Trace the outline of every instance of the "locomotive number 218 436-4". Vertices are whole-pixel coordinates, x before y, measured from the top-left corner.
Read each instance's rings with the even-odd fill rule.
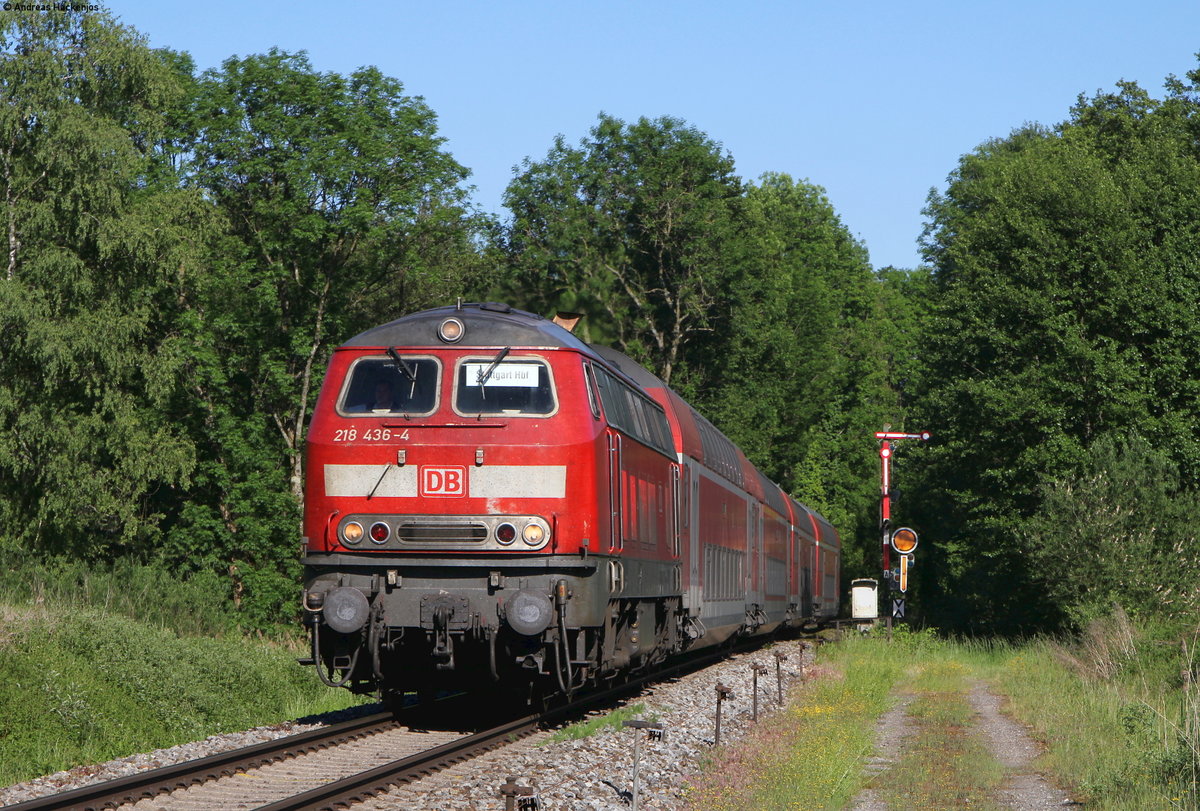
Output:
[[[360,432],[357,428],[336,429],[333,442],[376,441],[389,441],[393,440],[404,441],[409,440],[409,432],[407,428],[401,432],[394,432],[389,428],[369,428]]]

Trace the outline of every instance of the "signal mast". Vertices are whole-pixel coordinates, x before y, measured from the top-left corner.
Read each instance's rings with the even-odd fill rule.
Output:
[[[898,591],[903,595],[907,590],[908,572],[918,540],[917,532],[907,527],[891,530],[891,468],[892,442],[910,439],[929,441],[931,434],[927,431],[913,433],[891,432],[889,426],[885,426],[885,430],[875,433],[876,439],[881,440],[879,455],[881,459],[881,498],[880,527],[882,542],[882,567],[884,580],[892,585],[888,591]],[[892,610],[886,614],[890,633],[892,618],[902,618],[904,611],[904,597],[892,601]],[[899,573],[894,578],[889,554],[893,549],[899,554]]]

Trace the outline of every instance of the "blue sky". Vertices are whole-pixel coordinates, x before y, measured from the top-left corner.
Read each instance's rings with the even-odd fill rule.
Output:
[[[108,9],[149,38],[151,46],[189,51],[201,69],[270,48],[307,51],[316,70],[342,72],[374,64],[435,110],[448,150],[471,171],[478,206],[502,215],[502,192],[522,158],[543,158],[557,133],[578,144],[602,111],[626,120],[672,115],[700,128],[732,154],[743,179],[778,170],[822,186],[849,230],[866,243],[874,266],[916,267],[924,201],[931,187],[941,188],[962,154],[1029,121],[1052,125],[1064,119],[1079,94],[1112,89],[1119,79],[1135,80],[1157,97],[1167,74],[1183,75],[1195,66],[1200,44],[1200,1],[1156,0],[1146,3],[1011,0],[1007,3],[838,0],[819,2],[755,0],[738,5],[700,0],[434,0],[364,3],[203,0],[115,0]]]

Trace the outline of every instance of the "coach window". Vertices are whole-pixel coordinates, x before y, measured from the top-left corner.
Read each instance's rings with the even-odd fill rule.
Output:
[[[534,358],[507,358],[498,362],[494,358],[474,357],[460,361],[457,370],[454,397],[454,410],[461,415],[500,414],[519,416],[542,416],[552,414],[556,409],[556,400],[550,368],[545,362]]]
[[[432,414],[437,408],[440,371],[440,364],[436,359],[428,357],[399,356],[403,362],[398,363],[390,357],[367,357],[356,360],[348,373],[338,408],[339,413],[346,415],[395,415],[422,416]]]

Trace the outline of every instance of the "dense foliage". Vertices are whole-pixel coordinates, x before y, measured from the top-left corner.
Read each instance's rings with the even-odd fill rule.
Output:
[[[131,32],[94,15],[30,13],[6,12],[0,32],[0,165],[3,177],[6,254],[0,288],[0,516],[5,543],[90,555],[156,544],[162,535],[156,493],[181,487],[196,466],[195,450],[185,431],[171,419],[171,399],[182,383],[178,336],[170,327],[200,259],[193,238],[208,215],[198,197],[177,185],[159,183],[151,145],[165,133],[164,111],[179,101],[180,89],[169,68]]]
[[[432,109],[372,67],[344,75],[315,71],[304,54],[269,50],[199,74],[187,55],[154,49],[107,13],[64,10],[7,13],[0,23],[0,225],[5,246],[0,282],[0,547],[97,563],[126,557],[217,580],[243,623],[264,627],[294,609],[304,432],[331,348],[367,326],[455,297],[504,299],[535,312],[581,311],[584,338],[613,345],[643,362],[709,416],[772,478],[831,518],[847,539],[846,578],[877,573],[877,458],[870,434],[886,425],[934,432],[930,448],[898,448],[899,518],[923,532],[914,600],[943,626],[1022,632],[1087,621],[1117,601],[1135,613],[1184,614],[1198,607],[1194,485],[1200,472],[1200,327],[1192,312],[1200,284],[1200,71],[1168,83],[1162,100],[1129,83],[1078,102],[1058,127],[1026,126],[968,153],[929,204],[924,269],[876,271],[819,186],[774,172],[746,182],[721,144],[679,118],[599,119],[578,146],[556,138],[543,159],[525,161],[509,185],[503,224],[472,209],[465,169],[446,150]]]
[[[0,148],[7,252],[0,297],[0,537],[9,548],[65,553],[88,560],[161,558],[180,572],[216,572],[249,625],[287,619],[280,609],[296,601],[302,435],[330,349],[364,327],[468,291],[482,278],[484,251],[478,243],[489,223],[468,208],[462,183],[468,172],[443,149],[432,110],[373,68],[345,76],[317,73],[304,56],[275,52],[231,61],[198,77],[187,56],[149,49],[142,37],[99,12],[7,12],[0,27]]]
[[[1171,80],[1165,100],[1155,100],[1134,84],[1078,102],[1068,120],[1053,130],[1030,126],[985,144],[961,160],[945,193],[931,197],[925,255],[934,266],[935,316],[924,338],[924,384],[920,407],[926,425],[943,439],[930,450],[924,475],[922,520],[939,538],[925,584],[943,622],[1019,631],[1053,624],[1063,613],[1078,618],[1115,601],[1141,611],[1193,609],[1197,602],[1191,491],[1200,472],[1200,355],[1200,323],[1193,312],[1200,287],[1200,146],[1200,104],[1194,71],[1190,85]],[[1147,591],[1149,577],[1164,591],[1156,605]],[[1179,572],[1163,581],[1167,558],[1173,558]]]

